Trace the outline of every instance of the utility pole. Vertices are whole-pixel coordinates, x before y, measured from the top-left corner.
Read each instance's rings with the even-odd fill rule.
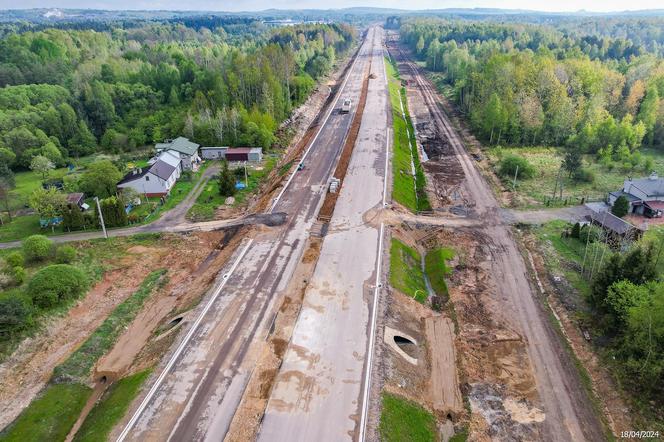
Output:
[[[561,177],[562,167],[559,170],[555,183],[553,192],[552,199],[555,200],[558,186],[559,181]]]
[[[244,164],[245,180],[245,188],[249,187],[248,186],[248,180],[247,167],[247,163],[245,160]]]
[[[95,196],[95,200],[97,207],[103,232],[106,239],[108,239],[108,235],[106,230],[102,212],[100,206],[99,200],[98,197]]]
[[[518,174],[519,169],[519,165],[517,163],[516,168],[513,183],[513,191],[515,191],[516,182]]]

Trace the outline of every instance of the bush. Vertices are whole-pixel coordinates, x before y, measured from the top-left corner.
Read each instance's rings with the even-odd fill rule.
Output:
[[[23,267],[25,263],[25,259],[22,253],[17,251],[11,253],[6,256],[5,260],[8,266],[13,268],[16,267]]]
[[[65,245],[57,248],[56,252],[55,257],[56,262],[62,264],[68,264],[72,262],[76,257],[76,250],[71,246]]]
[[[54,306],[59,302],[76,298],[82,294],[87,287],[87,279],[84,273],[76,267],[66,264],[58,264],[41,268],[32,278],[28,284],[27,291],[34,304],[41,308],[49,308]]]
[[[573,225],[570,236],[573,238],[580,238],[580,233],[581,229],[580,222],[579,224],[578,222]]]
[[[14,294],[0,295],[0,336],[6,337],[25,328],[30,324],[32,312],[32,307],[27,299],[20,295]]]
[[[588,169],[582,168],[574,172],[573,176],[574,180],[578,182],[593,183],[595,180],[595,176],[594,172]]]
[[[523,157],[515,155],[507,155],[500,161],[499,174],[506,178],[514,178],[516,173],[518,179],[525,179],[532,178],[535,174],[535,168]],[[518,166],[518,172],[516,171]]]
[[[579,239],[583,242],[593,243],[598,241],[601,238],[602,230],[601,228],[596,226],[587,225],[580,229],[579,235]]]
[[[20,285],[24,283],[26,279],[27,275],[27,273],[25,269],[21,266],[15,266],[13,267],[12,268],[12,275],[14,280],[14,284],[16,285]]]
[[[616,216],[622,218],[628,213],[629,209],[629,202],[625,196],[621,194],[616,200],[613,205],[611,209],[611,213]]]
[[[53,245],[52,241],[43,235],[32,235],[24,240],[22,246],[23,254],[28,261],[35,261],[44,260],[51,255]]]

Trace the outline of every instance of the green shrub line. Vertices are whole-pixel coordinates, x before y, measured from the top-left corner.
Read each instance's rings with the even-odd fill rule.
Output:
[[[102,440],[107,440],[109,435],[113,428],[122,418],[125,414],[131,403],[138,393],[140,388],[151,373],[153,369],[148,369],[136,373],[121,379],[110,386],[108,390],[90,412],[74,437],[74,441],[81,442],[96,442]]]
[[[152,272],[145,278],[137,291],[116,307],[109,316],[77,350],[64,362],[55,368],[51,381],[56,383],[71,382],[85,382],[97,360],[110,349],[123,329],[133,320],[142,307],[144,302],[158,286],[166,282],[162,277],[166,274],[166,269],[160,269]]]
[[[410,117],[404,88],[398,85],[399,75],[394,60],[386,57],[386,68],[391,79],[388,83],[392,111],[393,129],[393,198],[413,212],[432,210],[425,190],[426,184],[426,179],[419,159],[414,128]],[[411,160],[415,170],[415,177],[412,176]],[[401,113],[401,105],[403,105],[405,120]]]

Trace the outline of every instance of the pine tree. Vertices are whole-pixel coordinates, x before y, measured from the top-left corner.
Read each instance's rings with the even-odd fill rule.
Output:
[[[232,172],[228,168],[228,163],[224,160],[222,163],[222,167],[219,176],[218,182],[220,195],[225,196],[232,196],[235,192],[235,179]]]
[[[613,205],[611,209],[611,213],[616,216],[621,218],[627,214],[629,210],[629,202],[625,196],[621,195],[616,200]]]

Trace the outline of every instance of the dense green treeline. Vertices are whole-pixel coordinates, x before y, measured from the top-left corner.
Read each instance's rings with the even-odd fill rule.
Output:
[[[664,84],[664,61],[641,47],[629,49],[634,44],[606,38],[599,49],[588,42],[592,37],[573,38],[559,30],[546,26],[519,24],[499,24],[420,19],[403,21],[401,25],[402,38],[425,61],[429,70],[443,73],[446,81],[453,87],[455,99],[462,110],[467,113],[476,133],[489,144],[536,145],[541,144],[571,147],[583,153],[597,154],[603,160],[625,163],[641,161],[637,149],[643,144],[661,147],[664,139]]]
[[[27,168],[35,155],[48,157],[56,165],[63,165],[68,157],[79,157],[100,150],[118,152],[183,134],[202,144],[215,145],[259,145],[267,148],[273,143],[276,127],[290,114],[292,107],[302,102],[314,87],[316,79],[328,72],[338,54],[348,50],[355,35],[354,30],[346,25],[302,25],[285,29],[267,30],[246,25],[246,35],[240,35],[233,21],[228,28],[233,37],[222,26],[211,30],[199,24],[193,28],[178,24],[153,24],[125,29],[118,27],[108,31],[47,29],[42,31],[9,34],[0,41],[0,152],[13,168]]]

